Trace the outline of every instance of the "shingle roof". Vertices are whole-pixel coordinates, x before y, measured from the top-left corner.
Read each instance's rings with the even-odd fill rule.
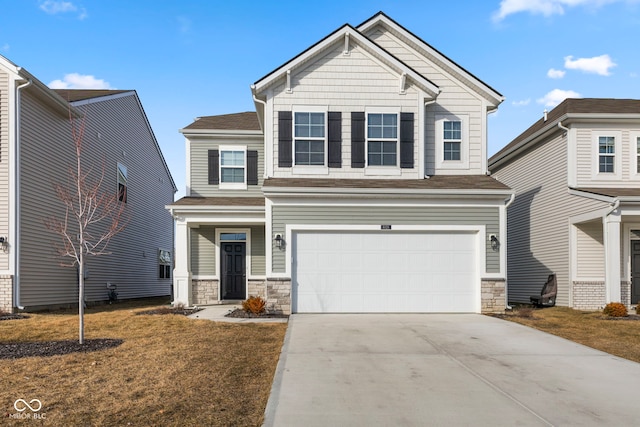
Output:
[[[589,188],[586,187],[582,188],[575,188],[575,190],[604,196],[609,197],[640,197],[640,188]]]
[[[117,94],[127,92],[131,92],[131,90],[114,90],[92,89],[53,89],[53,91],[69,102],[73,102],[105,96]]]
[[[196,129],[227,130],[255,130],[260,131],[261,129],[256,112],[242,112],[238,113],[212,116],[205,116],[197,118],[194,122],[184,128],[192,130]]]
[[[507,186],[493,178],[485,175],[434,175],[427,179],[414,179],[410,180],[400,179],[325,179],[303,178],[269,178],[264,181],[263,187],[290,187],[323,188],[349,188],[372,189],[396,189],[471,190],[510,190]]]
[[[171,206],[259,206],[264,206],[265,202],[265,198],[249,197],[184,197],[171,204]]]
[[[489,160],[489,164],[499,159],[504,155],[512,150],[522,142],[529,138],[547,126],[551,125],[556,126],[557,121],[566,115],[575,114],[618,114],[633,113],[640,114],[640,100],[632,99],[592,98],[568,98],[561,103],[547,114],[547,121],[541,118],[495,154]]]

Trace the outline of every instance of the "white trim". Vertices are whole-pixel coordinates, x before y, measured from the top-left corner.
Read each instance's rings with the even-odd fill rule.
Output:
[[[292,127],[291,131],[292,139],[291,146],[292,158],[292,166],[291,170],[293,175],[329,175],[328,160],[328,105],[320,106],[295,105],[291,107],[292,115]],[[324,144],[324,153],[323,165],[296,165],[296,139],[318,141],[322,138],[314,137],[304,137],[296,138],[295,131],[296,122],[295,117],[295,113],[323,113],[324,117],[324,135],[322,139]]]
[[[427,98],[426,94],[419,90],[417,100],[417,116],[414,120],[414,129],[417,124],[418,133],[417,146],[418,147],[417,154],[418,158],[413,160],[416,162],[418,173],[418,177],[421,178],[426,176],[426,150],[425,133],[426,111],[425,99]]]
[[[504,279],[504,276],[498,276],[493,273],[486,273],[486,227],[483,225],[397,225],[391,224],[391,230],[381,230],[381,225],[340,225],[318,224],[287,224],[285,228],[286,253],[285,258],[285,273],[274,274],[272,277],[287,277],[292,279],[292,243],[293,233],[309,231],[319,231],[334,232],[347,231],[351,232],[355,231],[376,232],[381,234],[388,233],[413,231],[417,233],[423,233],[448,231],[455,232],[468,232],[475,235],[476,259],[475,277],[476,285],[476,312],[481,312],[482,303],[481,298],[481,282],[483,278],[499,278]]]
[[[640,223],[623,223],[623,277],[620,279],[626,281],[631,277],[631,240],[639,240],[637,239],[631,239],[631,230],[640,230]]]
[[[566,137],[567,161],[567,183],[569,187],[576,187],[577,185],[577,129],[573,127],[570,127]]]
[[[381,107],[365,107],[365,166],[364,175],[379,175],[386,176],[401,175],[400,162],[400,139],[401,117],[400,113],[402,109],[399,107],[379,106]],[[396,156],[396,162],[395,166],[391,165],[369,165],[369,144],[370,140],[368,131],[369,127],[369,115],[372,114],[390,115],[395,114],[396,116],[396,136],[395,140]],[[381,138],[373,138],[374,141],[387,142],[392,142],[390,138]]]
[[[605,181],[620,180],[622,177],[622,159],[623,155],[622,148],[622,132],[614,130],[600,130],[591,132],[592,168],[592,179],[595,181]],[[614,137],[614,172],[612,173],[599,172],[599,159],[600,155],[599,150],[599,137]]]
[[[273,94],[272,90],[268,90],[266,96],[266,103],[264,111],[265,116],[264,120],[264,159],[265,163],[264,168],[264,178],[268,178],[274,176],[274,146],[275,148],[274,139],[274,115]]]
[[[436,171],[451,170],[465,170],[469,169],[469,152],[470,148],[469,137],[469,114],[435,114],[435,165]],[[444,160],[444,121],[461,121],[461,138],[460,151],[461,157],[459,161],[453,160]]]
[[[226,233],[244,233],[247,239],[243,240],[238,240],[238,242],[244,242],[246,246],[245,263],[245,300],[248,296],[248,281],[251,274],[251,228],[221,228],[215,227],[215,244],[216,272],[218,272],[219,281],[218,284],[218,301],[222,301],[222,300],[221,265],[222,260],[220,254],[220,250],[222,242],[229,242],[232,240],[221,240],[220,235]]]
[[[247,190],[247,176],[248,172],[247,157],[247,145],[218,145],[219,155],[218,165],[219,175],[219,182],[218,186],[219,190]],[[223,167],[222,162],[222,155],[223,151],[230,152],[243,152],[243,168],[244,172],[243,177],[243,183],[237,183],[233,182],[225,183],[223,181],[223,176],[222,171]],[[238,168],[232,166],[229,168]]]
[[[192,181],[191,168],[191,142],[189,138],[185,137],[186,155],[185,162],[186,160],[185,174],[186,172],[186,189],[185,194],[187,197],[191,196]]]
[[[220,280],[218,275],[193,275],[190,277],[194,280]]]
[[[638,151],[638,147],[640,144],[640,131],[630,131],[629,136],[629,142],[628,147],[629,151],[630,171],[630,178],[633,180],[640,180],[640,174],[638,171],[638,158],[640,154]]]
[[[269,220],[265,220],[265,270],[267,277],[275,277],[273,271],[273,245],[272,241],[273,231],[273,226],[272,228],[273,220],[272,216],[273,208],[273,202],[269,199],[265,199],[265,218]]]

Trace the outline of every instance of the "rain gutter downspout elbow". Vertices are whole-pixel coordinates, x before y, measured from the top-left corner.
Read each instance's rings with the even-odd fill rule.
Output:
[[[21,123],[21,99],[20,94],[22,89],[26,88],[32,84],[32,80],[30,78],[28,81],[16,87],[15,138],[15,176],[14,180],[15,188],[15,205],[14,209],[15,221],[15,234],[13,237],[13,255],[15,258],[15,268],[13,284],[14,286],[14,306],[21,310],[26,308],[20,304],[20,260],[19,256],[20,248],[20,145],[21,131],[20,133]]]

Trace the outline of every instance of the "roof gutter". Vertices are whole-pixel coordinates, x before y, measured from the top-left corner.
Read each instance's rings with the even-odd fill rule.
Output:
[[[20,249],[20,172],[21,120],[21,91],[32,84],[32,80],[28,79],[26,82],[16,87],[15,139],[15,156],[14,160],[15,164],[15,175],[14,179],[15,185],[14,209],[15,221],[15,234],[13,237],[13,250],[12,255],[15,259],[14,263],[15,267],[13,283],[14,287],[13,292],[14,306],[21,310],[26,308],[20,304],[20,259],[19,255]]]

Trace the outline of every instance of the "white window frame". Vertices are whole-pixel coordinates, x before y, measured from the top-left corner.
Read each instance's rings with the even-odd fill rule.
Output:
[[[117,162],[117,179],[116,192],[118,200],[123,203],[127,203],[128,197],[128,174],[127,167],[123,163]],[[124,196],[121,200],[120,191],[120,184],[122,183],[124,187]]]
[[[328,106],[296,106],[292,108],[292,145],[291,149],[292,155],[292,173],[301,175],[318,174],[324,175],[329,173],[328,162]],[[300,165],[296,164],[296,139],[295,129],[296,121],[295,119],[296,113],[323,113],[324,117],[324,137],[322,138],[301,137],[297,139],[310,140],[323,140],[324,144],[324,157],[322,165]]]
[[[606,130],[592,132],[592,176],[594,180],[603,181],[620,180],[622,176],[622,158],[623,156],[621,143],[622,137],[622,131]],[[600,137],[614,137],[614,173],[604,172],[600,172],[599,167],[600,154],[599,151],[599,143]]]
[[[401,119],[400,115],[401,109],[398,107],[373,107],[365,109],[365,175],[401,175],[400,160],[400,131]],[[391,142],[391,141],[395,142],[396,152],[396,165],[369,165],[369,142],[371,142],[369,136],[369,114],[396,115],[396,139],[384,138],[372,138],[373,141]]]
[[[171,251],[165,249],[159,248],[158,251],[158,278],[162,280],[167,279],[172,279],[172,256]],[[160,265],[161,266],[166,269],[167,265],[169,268],[169,272],[168,277],[165,273],[165,277],[161,277],[159,269]]]
[[[436,169],[469,169],[469,115],[449,115],[435,115],[435,157]],[[444,160],[444,145],[447,140],[444,139],[444,122],[456,121],[461,123],[460,158],[460,160]]]
[[[637,180],[640,179],[640,172],[638,172],[638,168],[640,164],[639,158],[640,154],[638,151],[638,147],[640,144],[640,131],[631,131],[629,134],[629,146],[630,168],[630,177]]]
[[[247,190],[247,146],[231,145],[222,145],[218,147],[219,149],[219,159],[218,163],[219,173],[219,189],[224,190],[230,189],[231,190]],[[223,152],[243,152],[244,163],[242,167],[244,170],[244,175],[243,182],[223,182],[223,174],[222,172],[223,168],[241,168],[237,166],[222,166]]]

